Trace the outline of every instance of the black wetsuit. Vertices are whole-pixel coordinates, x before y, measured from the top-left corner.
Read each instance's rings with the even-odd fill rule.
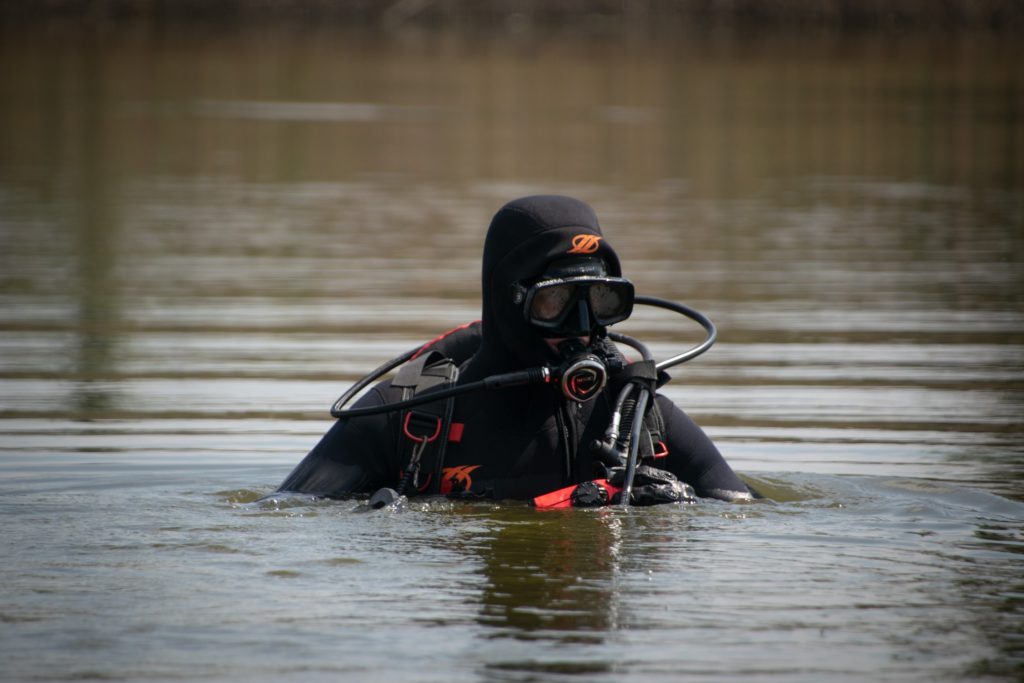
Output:
[[[602,435],[609,422],[611,394],[608,389],[597,399],[581,404],[566,399],[551,385],[540,384],[474,392],[455,399],[452,423],[459,429],[451,431],[441,468],[425,468],[418,482],[424,489],[459,496],[525,500],[571,484],[594,479],[594,465],[587,445]],[[554,353],[528,322],[511,297],[512,284],[536,278],[550,261],[583,249],[605,261],[611,275],[621,276],[618,258],[602,236],[596,217],[587,205],[567,197],[540,196],[511,201],[494,216],[484,248],[482,324],[457,336],[459,346],[476,350],[460,367],[458,383],[468,383],[496,374],[552,363]],[[339,419],[278,489],[335,497],[356,493],[370,493],[384,486],[395,487],[408,460],[410,445],[402,433],[401,414],[393,412],[370,416]],[[666,397],[658,395],[656,400],[664,422],[662,439],[669,454],[657,460],[657,467],[668,470],[693,487],[699,496],[731,499],[748,495],[748,490],[703,431]],[[402,396],[385,381],[363,396],[353,407],[365,407],[394,402]],[[429,480],[439,471],[440,481]]]

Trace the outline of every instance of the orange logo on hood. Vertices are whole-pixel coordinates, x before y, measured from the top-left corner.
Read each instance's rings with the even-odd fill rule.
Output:
[[[446,494],[451,493],[457,483],[459,491],[468,491],[472,486],[471,472],[480,467],[480,465],[462,465],[464,466],[450,467],[443,468],[442,480],[440,487],[440,494]]]
[[[572,248],[565,253],[570,254],[591,254],[596,252],[599,248],[602,237],[597,235],[589,234],[578,234],[572,238]]]

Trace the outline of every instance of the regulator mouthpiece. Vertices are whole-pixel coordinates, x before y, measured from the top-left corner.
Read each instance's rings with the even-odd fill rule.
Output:
[[[587,351],[585,347],[577,340],[566,340],[559,345],[559,349],[566,361],[560,366],[557,374],[561,390],[566,398],[581,403],[591,400],[599,394],[607,382],[607,370],[605,365],[599,357]]]

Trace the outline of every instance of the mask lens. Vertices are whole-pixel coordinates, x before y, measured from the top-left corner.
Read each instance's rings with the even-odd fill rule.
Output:
[[[530,309],[530,314],[534,319],[547,322],[556,320],[565,310],[567,306],[573,298],[574,286],[565,284],[539,288],[533,298]]]
[[[594,326],[606,326],[627,319],[631,313],[634,299],[633,285],[627,280],[619,278],[582,276],[573,278],[544,280],[527,289],[525,285],[517,284],[513,296],[515,303],[520,304],[525,300],[523,312],[529,323],[542,328],[548,336],[581,336],[590,334]]]
[[[597,283],[589,287],[589,303],[594,316],[600,321],[608,320],[622,315],[626,312],[628,304],[627,293],[624,287],[603,283]]]

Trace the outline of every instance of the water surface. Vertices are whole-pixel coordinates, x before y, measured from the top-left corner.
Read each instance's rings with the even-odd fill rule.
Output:
[[[1019,680],[1024,670],[1021,551],[1024,546],[1024,194],[1021,50],[993,37],[704,40],[530,35],[491,40],[461,31],[389,36],[329,29],[118,30],[51,28],[4,34],[0,47],[0,497],[5,561],[0,572],[0,677],[12,680],[314,679],[451,681],[666,680],[862,681]],[[769,499],[754,503],[540,514],[523,505],[421,502],[387,513],[365,513],[359,503],[261,498],[271,492],[329,425],[328,407],[350,382],[389,358],[478,315],[479,259],[486,222],[502,202],[530,192],[568,192],[593,204],[639,292],[683,301],[707,313],[721,328],[713,351],[677,369],[665,391],[705,427],[737,470]],[[640,310],[624,327],[664,358],[700,340],[699,330],[659,311]]]

